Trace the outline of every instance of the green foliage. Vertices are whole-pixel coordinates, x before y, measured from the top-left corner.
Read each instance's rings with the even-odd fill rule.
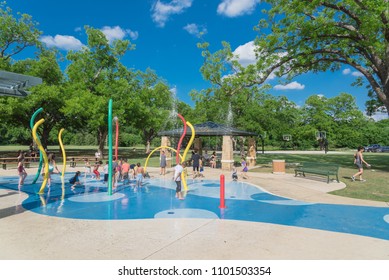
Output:
[[[36,46],[40,44],[38,39],[41,33],[36,27],[38,24],[34,21],[33,21],[31,16],[27,14],[22,14],[18,13],[18,19],[13,16],[11,8],[6,6],[5,2],[1,2],[0,5],[0,61],[9,61],[11,57],[15,56],[26,48],[32,46]],[[0,65],[2,66],[0,69],[8,69],[6,68],[1,68],[8,65],[3,62]]]
[[[228,42],[223,42],[220,50],[211,52],[209,43],[198,44],[205,62],[199,71],[211,86],[200,91],[192,90],[191,95],[195,103],[194,108],[174,98],[167,82],[163,80],[150,68],[144,72],[126,68],[120,61],[127,52],[133,50],[135,46],[127,40],[117,40],[110,44],[101,31],[87,26],[88,45],[79,51],[69,51],[66,57],[68,66],[64,74],[60,69],[58,52],[40,46],[37,39],[40,33],[31,17],[27,15],[19,15],[19,19],[13,18],[10,9],[1,4],[0,47],[0,69],[41,77],[45,83],[31,89],[32,94],[23,99],[0,97],[0,144],[20,143],[28,145],[31,140],[29,122],[31,115],[41,106],[45,111],[37,119],[44,118],[45,122],[38,131],[44,144],[58,145],[58,131],[65,127],[64,142],[77,145],[97,145],[103,150],[107,139],[107,115],[108,99],[113,98],[113,115],[118,117],[120,129],[120,145],[131,146],[138,144],[160,145],[157,135],[158,131],[178,127],[181,123],[172,112],[180,113],[193,124],[211,121],[254,132],[260,135],[266,132],[265,145],[297,149],[315,149],[319,146],[315,136],[316,131],[326,131],[331,148],[355,147],[375,143],[389,146],[389,120],[377,122],[366,119],[358,109],[352,96],[346,93],[330,98],[312,94],[301,108],[283,96],[277,97],[265,93],[269,86],[264,83],[274,69],[280,75],[287,74],[291,77],[307,71],[337,70],[342,63],[351,65],[363,73],[370,83],[370,90],[379,98],[382,84],[378,79],[380,68],[375,69],[374,61],[368,61],[366,55],[386,61],[382,32],[386,27],[373,14],[385,15],[381,1],[364,1],[359,8],[355,1],[347,0],[337,1],[338,8],[323,1],[291,1],[269,0],[274,6],[266,12],[269,20],[258,25],[259,36],[256,41],[258,61],[256,65],[240,65]],[[17,61],[10,59],[16,52],[32,45],[37,46],[36,57]],[[204,145],[212,149],[220,145],[220,138],[204,139]],[[287,143],[283,141],[283,134],[291,134],[293,140]],[[346,11],[354,11],[356,18],[351,20]],[[371,107],[378,108],[383,103],[372,103]],[[354,82],[358,85],[364,84],[361,78]],[[342,21],[350,26],[339,26]],[[356,31],[349,31],[353,25]],[[330,50],[323,52],[324,47]]]
[[[274,70],[278,76],[286,75],[290,78],[308,71],[316,72],[329,70],[334,71],[339,69],[343,65],[349,65],[361,73],[378,100],[383,103],[389,114],[389,89],[387,85],[389,74],[387,67],[389,60],[388,49],[389,39],[387,35],[389,31],[389,24],[388,4],[387,0],[365,1],[343,0],[339,1],[281,0],[266,0],[272,7],[264,12],[268,19],[268,26],[261,22],[256,28],[258,35],[256,45],[261,55],[257,63],[257,70],[261,73],[268,73]],[[359,77],[355,83],[360,85],[364,82]],[[370,111],[375,109],[376,104],[370,104]]]

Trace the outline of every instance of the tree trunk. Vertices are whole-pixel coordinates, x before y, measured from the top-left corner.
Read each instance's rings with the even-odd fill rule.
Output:
[[[52,128],[49,126],[43,126],[42,134],[40,138],[41,139],[41,143],[45,150],[46,149],[47,149],[49,137],[50,132]]]
[[[245,155],[245,151],[244,140],[245,140],[243,136],[240,136],[240,151],[241,157],[244,157]]]
[[[150,145],[150,141],[148,140],[146,143],[146,154],[149,154],[151,151]]]
[[[99,128],[98,131],[97,139],[98,143],[98,150],[100,154],[102,159],[104,159],[104,151],[105,143],[108,133],[107,129],[101,128]]]

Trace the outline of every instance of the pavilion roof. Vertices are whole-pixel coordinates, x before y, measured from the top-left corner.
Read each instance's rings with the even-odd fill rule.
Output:
[[[0,96],[6,96],[25,97],[30,93],[26,89],[32,86],[34,86],[42,83],[42,79],[36,77],[25,75],[0,70]]]
[[[257,136],[256,133],[240,130],[229,126],[223,125],[208,121],[204,123],[193,125],[195,132],[195,136]],[[165,131],[161,131],[157,134],[160,136],[174,136],[179,137],[183,132],[183,127],[177,129],[169,130]],[[191,129],[187,126],[187,135],[191,135]]]

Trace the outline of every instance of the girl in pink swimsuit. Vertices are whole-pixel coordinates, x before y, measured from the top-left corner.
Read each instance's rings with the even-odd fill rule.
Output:
[[[22,188],[21,187],[24,183],[25,178],[27,177],[27,173],[24,167],[24,158],[23,156],[19,156],[18,159],[18,166],[17,168],[19,176],[19,181],[18,188]]]

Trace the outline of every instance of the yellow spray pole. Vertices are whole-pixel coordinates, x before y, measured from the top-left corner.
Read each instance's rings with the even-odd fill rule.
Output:
[[[37,144],[41,154],[43,155],[44,165],[44,179],[42,183],[41,187],[38,193],[38,194],[42,194],[44,193],[44,189],[46,186],[49,176],[49,171],[48,160],[47,155],[38,137],[37,136],[37,129],[45,120],[42,118],[35,124],[32,131],[32,135],[36,144]]]
[[[144,169],[146,173],[146,171],[149,159],[154,152],[161,149],[167,149],[172,150],[177,153],[177,149],[176,151],[175,149],[168,146],[162,146],[158,147],[151,151],[148,156],[145,162]],[[180,155],[179,155],[181,159],[182,161],[182,156]]]
[[[186,157],[187,154],[194,140],[195,136],[195,132],[194,128],[191,123],[187,121],[186,124],[190,127],[192,134],[189,142],[186,148],[185,149],[184,153],[182,157],[182,160],[185,161]],[[186,191],[188,190],[186,179],[184,172],[183,172],[181,176],[185,192]]]
[[[64,176],[66,169],[66,154],[64,146],[62,140],[62,134],[64,130],[64,128],[62,128],[59,133],[58,137],[60,146],[62,151],[63,161],[62,175],[61,176],[63,180]]]

